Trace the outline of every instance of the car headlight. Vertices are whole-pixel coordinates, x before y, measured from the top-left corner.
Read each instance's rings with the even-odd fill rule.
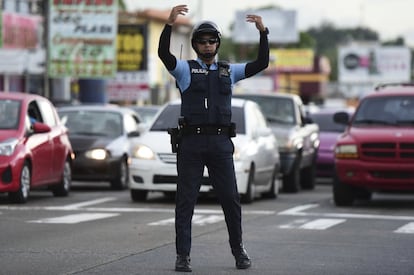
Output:
[[[14,138],[6,140],[4,142],[0,143],[0,155],[8,156],[12,155],[18,143],[18,140]]]
[[[147,146],[143,145],[140,145],[136,146],[133,152],[133,156],[134,158],[150,160],[151,159],[155,159],[155,155],[153,151]]]
[[[335,148],[335,157],[341,159],[354,159],[358,158],[358,150],[356,145],[354,144],[348,144],[344,145],[337,145]]]
[[[87,151],[85,154],[86,157],[91,159],[98,160],[103,160],[109,157],[109,153],[104,149],[94,149]]]

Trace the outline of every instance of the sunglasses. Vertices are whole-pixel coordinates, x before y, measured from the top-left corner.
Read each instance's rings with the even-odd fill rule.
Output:
[[[196,43],[203,45],[206,45],[207,43],[211,45],[217,43],[218,41],[218,39],[216,38],[212,38],[210,39],[196,39]]]

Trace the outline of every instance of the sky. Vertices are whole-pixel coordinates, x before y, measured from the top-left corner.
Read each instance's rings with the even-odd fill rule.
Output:
[[[229,27],[234,20],[236,11],[252,10],[262,7],[272,5],[278,6],[285,10],[296,10],[297,14],[297,23],[299,31],[304,31],[311,27],[318,27],[323,22],[328,22],[333,23],[335,27],[340,28],[366,27],[378,32],[381,41],[394,39],[398,37],[403,37],[408,45],[414,48],[414,0],[408,0],[292,0],[151,0],[147,1],[143,0],[124,0],[129,11],[142,10],[148,8],[165,9],[169,10],[174,6],[180,4],[187,4],[189,9],[189,15],[194,23],[200,20],[211,20],[217,23],[221,28],[224,36],[230,36],[231,34]]]

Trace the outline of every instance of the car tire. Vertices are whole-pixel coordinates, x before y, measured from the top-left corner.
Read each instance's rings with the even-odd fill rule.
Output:
[[[114,190],[123,190],[127,188],[128,187],[129,179],[129,169],[127,161],[124,157],[119,163],[118,166],[117,174],[115,179],[111,181],[111,188]]]
[[[30,166],[28,162],[25,162],[21,170],[19,180],[19,189],[15,192],[9,192],[8,195],[9,196],[9,200],[14,203],[26,203],[28,199],[30,191],[31,183],[31,171]]]
[[[71,175],[71,164],[68,159],[64,162],[64,167],[61,180],[59,183],[51,188],[52,190],[53,195],[57,197],[63,197],[68,196],[70,191],[72,182]]]
[[[278,166],[275,166],[275,167],[272,174],[271,182],[271,186],[268,192],[264,193],[262,197],[272,199],[278,198],[277,197],[279,193],[279,170]]]
[[[132,201],[137,202],[141,202],[146,201],[147,197],[148,191],[144,190],[140,190],[132,189],[131,188],[130,193]]]
[[[334,176],[333,185],[333,199],[336,206],[351,206],[353,203],[355,199],[355,193],[353,187],[349,185],[342,183],[336,175]]]
[[[293,165],[292,169],[289,174],[284,175],[283,178],[283,191],[287,193],[296,193],[299,191],[300,187],[300,172],[299,161],[298,161]]]
[[[316,164],[314,160],[311,165],[301,170],[300,181],[300,185],[302,189],[311,190],[313,190],[315,187],[315,182],[316,168]]]
[[[255,196],[254,191],[254,179],[255,169],[253,163],[250,168],[247,185],[246,193],[241,195],[241,201],[242,203],[249,204],[253,202]]]

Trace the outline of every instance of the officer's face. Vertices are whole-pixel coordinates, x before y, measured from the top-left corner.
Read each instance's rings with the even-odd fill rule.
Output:
[[[211,53],[214,54],[216,50],[216,48],[218,44],[218,40],[216,37],[209,35],[203,35],[196,39],[196,44],[199,52],[203,54]]]

